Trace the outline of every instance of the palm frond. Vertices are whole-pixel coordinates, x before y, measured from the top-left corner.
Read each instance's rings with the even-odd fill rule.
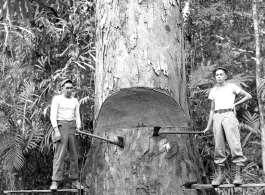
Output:
[[[253,80],[253,76],[251,76],[243,74],[236,74],[238,75],[234,75],[232,79],[228,81],[228,82],[236,84],[236,85],[241,86],[247,87],[249,86],[245,83],[252,80]]]
[[[31,103],[29,104],[29,108],[33,108],[34,104],[33,105],[34,99],[35,93],[34,95],[35,89],[35,84],[31,81],[29,82],[25,81],[22,88],[22,92],[19,95],[19,99],[22,101],[19,103],[26,105],[27,103]]]
[[[52,145],[51,137],[52,135],[53,129],[50,124],[45,131],[46,131],[43,139],[42,140],[42,141],[40,145],[41,151],[45,150],[44,149],[44,148],[48,148],[49,151]]]
[[[6,9],[7,9],[7,16],[12,20],[15,15],[15,11],[20,18],[22,12],[22,15],[25,20],[26,19],[32,20],[33,19],[32,14],[32,9],[30,4],[28,0],[17,0],[13,2],[10,0],[6,0],[7,4],[4,4],[5,5],[0,7],[0,10],[3,14],[3,10]],[[1,5],[3,5],[3,2],[2,0],[1,1]]]
[[[25,159],[22,152],[23,139],[22,138],[19,134],[14,134],[10,140],[11,144],[9,149],[8,149],[6,153],[3,157],[4,157],[4,164],[7,170],[11,171],[14,170],[21,170],[25,162]]]
[[[0,117],[0,135],[7,132],[8,130],[9,125],[7,121],[8,120],[6,120],[2,117]]]
[[[200,67],[191,74],[190,79],[188,86],[188,87],[190,90],[197,89],[201,86],[204,85],[210,85],[210,87],[212,87],[214,83],[214,81],[212,77],[211,78],[212,71],[214,68],[214,66],[212,65],[210,66],[202,66]]]
[[[72,63],[74,63],[78,65],[79,67],[85,70],[87,69],[82,65],[80,65],[82,64],[77,61],[73,61]]]
[[[258,90],[258,94],[262,93],[264,88],[265,88],[265,78],[260,78],[258,85],[257,92]]]
[[[41,124],[39,123],[34,122],[31,129],[27,131],[27,135],[26,136],[27,143],[23,151],[26,153],[27,153],[32,150],[37,148],[38,147],[40,146],[38,145],[41,141],[44,135],[44,131]]]
[[[241,130],[244,129],[255,133],[256,134],[260,134],[259,130],[254,128],[253,127],[249,125],[244,123],[240,123],[239,125],[239,129]]]
[[[243,116],[244,122],[248,125],[253,129],[254,129],[255,133],[259,133],[260,135],[260,129],[259,131],[260,123],[259,115],[255,113],[251,114],[248,110],[247,112],[245,112]]]
[[[4,101],[1,101],[0,99],[0,110],[4,112],[4,113],[8,113],[12,107],[13,106],[9,104]]]
[[[0,70],[1,75],[3,78],[7,77],[10,72],[10,67],[9,66],[5,66],[5,63],[2,67],[1,72]]]
[[[211,88],[202,89],[198,88],[195,89],[193,89],[190,93],[190,97],[193,97],[198,94],[203,94],[207,96],[208,96],[209,92],[210,94]]]
[[[14,105],[14,116],[15,118],[13,119],[21,119],[22,120],[24,116],[24,105],[21,105],[18,104]]]
[[[14,146],[12,144],[12,135],[8,134],[5,135],[4,133],[4,135],[0,135],[1,137],[0,152],[0,157],[1,157],[6,153],[6,149],[7,151],[10,147]]]
[[[252,131],[250,131],[246,137],[241,141],[241,147],[244,148],[245,147],[248,142],[249,144],[249,139],[252,133]]]
[[[207,66],[202,66],[200,67],[191,74],[188,86],[188,88],[190,92],[190,96],[193,97],[195,96],[193,95],[200,94],[198,93],[208,94],[210,90],[214,85],[214,79],[212,76],[212,72],[215,66],[216,65],[210,65],[210,61],[209,61]],[[228,80],[228,82],[233,83],[239,86],[241,86],[248,87],[246,83],[249,81],[253,80],[253,76],[250,76],[242,74],[238,74],[232,77],[234,78],[230,80]]]
[[[6,182],[8,185],[8,189],[11,190],[15,190],[16,188],[15,182],[16,178],[15,180],[15,174],[13,172],[7,171],[6,172]]]
[[[250,163],[246,165],[242,171],[243,175],[245,181],[253,183],[259,183],[257,174],[255,173],[259,170],[259,166],[254,162],[250,162]]]
[[[263,144],[259,141],[249,141],[250,144],[255,144],[261,146]]]
[[[46,79],[42,80],[40,84],[39,85],[40,88],[47,87],[45,86],[50,86],[51,84],[51,79],[49,78],[50,79]]]

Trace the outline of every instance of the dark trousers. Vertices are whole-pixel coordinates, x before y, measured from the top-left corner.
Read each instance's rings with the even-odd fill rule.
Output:
[[[55,148],[53,163],[53,169],[52,180],[55,181],[60,181],[64,178],[63,177],[64,159],[68,148],[70,156],[70,178],[74,179],[78,179],[79,175],[78,160],[77,146],[75,136],[76,122],[74,121],[58,121],[58,127],[61,134],[61,141],[59,142],[54,142]]]

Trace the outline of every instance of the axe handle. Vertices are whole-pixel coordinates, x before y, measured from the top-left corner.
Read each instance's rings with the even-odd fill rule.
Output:
[[[77,130],[77,133],[87,135],[91,137],[95,137],[95,138],[103,140],[109,142],[113,143],[115,141],[107,139],[96,135],[81,131]]]
[[[204,132],[202,131],[161,131],[157,134],[161,134],[159,135],[164,134],[204,134]]]
[[[116,145],[122,148],[124,148],[124,142],[121,136],[120,139],[118,137],[118,141],[116,141],[104,138],[96,135],[81,131],[77,130],[77,133],[86,135],[92,137],[102,140],[103,140]]]

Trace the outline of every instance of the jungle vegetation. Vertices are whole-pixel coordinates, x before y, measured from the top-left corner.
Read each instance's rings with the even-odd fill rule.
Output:
[[[82,105],[81,113],[84,130],[93,131],[93,109],[95,58],[95,29],[96,25],[95,16],[95,0],[21,0],[17,1],[7,0],[0,0],[0,88],[0,181],[1,189],[38,189],[47,188],[50,184],[51,167],[53,153],[50,136],[52,130],[49,118],[49,109],[53,95],[60,93],[59,83],[63,78],[70,77],[76,82],[75,95]],[[262,147],[262,138],[264,126],[264,116],[265,96],[264,87],[265,83],[264,70],[265,3],[261,1],[239,0],[228,1],[207,0],[203,1],[191,0],[182,1],[183,23],[185,31],[186,66],[186,75],[188,83],[188,96],[190,116],[190,125],[195,130],[203,131],[207,123],[210,103],[207,99],[208,92],[214,84],[212,70],[218,66],[226,67],[231,71],[230,82],[235,83],[253,95],[253,99],[237,108],[237,116],[240,122],[241,136],[243,150],[248,159],[247,164],[243,172],[245,181],[259,183],[264,181]],[[211,135],[206,136],[196,136],[197,146],[205,171],[204,176],[208,181],[214,176],[213,151],[214,143]],[[79,136],[80,162],[84,162],[90,143],[90,138]],[[254,24],[255,19],[258,25],[259,45],[257,45]],[[226,166],[227,173],[232,171],[231,159],[228,159]],[[256,4],[257,18],[253,14],[254,2]],[[256,51],[261,51],[258,61]],[[231,181],[231,177],[227,174],[227,182]],[[259,59],[260,65],[256,66]],[[227,154],[231,153],[227,148]]]

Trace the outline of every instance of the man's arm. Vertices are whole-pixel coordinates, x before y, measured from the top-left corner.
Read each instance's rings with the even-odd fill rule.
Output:
[[[208,121],[207,126],[203,132],[205,133],[210,130],[210,128],[212,124],[214,112],[214,102],[215,101],[211,100],[211,108]]]
[[[50,118],[52,125],[52,126],[55,130],[56,126],[58,128],[57,122],[57,118],[58,106],[59,106],[57,100],[56,102],[56,97],[54,97],[52,101],[50,113]]]
[[[251,99],[252,97],[250,94],[243,90],[242,90],[237,94],[244,97],[238,101],[235,103],[234,102],[234,107],[247,101]]]
[[[81,124],[80,113],[79,109],[80,105],[77,99],[77,104],[75,113],[76,119],[76,124],[77,130],[80,130],[81,128]]]
[[[56,99],[56,97],[54,97],[52,101],[50,116],[50,118],[52,125],[53,128],[55,133],[54,134],[54,142],[59,141],[61,138],[61,134],[58,127],[57,120],[57,114],[59,105]]]

